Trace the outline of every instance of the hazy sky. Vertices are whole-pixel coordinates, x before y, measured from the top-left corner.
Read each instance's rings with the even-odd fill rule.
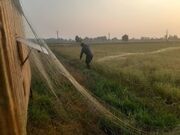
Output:
[[[92,37],[104,35],[108,35],[108,32],[110,32],[112,37],[116,37],[120,38],[125,33],[130,35],[130,37],[139,37],[144,36],[159,37],[164,35],[167,28],[171,34],[175,34],[180,35],[180,0],[21,0],[26,13],[34,26],[41,36],[42,37],[56,37],[56,30],[59,30],[60,36],[66,38],[72,38],[76,35]]]

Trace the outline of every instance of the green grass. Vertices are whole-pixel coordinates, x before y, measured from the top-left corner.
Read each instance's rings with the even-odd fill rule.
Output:
[[[78,46],[58,47],[60,46],[51,47],[60,59],[64,58],[67,65],[72,67],[75,69],[71,72],[79,72],[84,78],[83,84],[93,93],[98,97],[109,105],[114,107],[121,112],[127,116],[130,120],[134,122],[136,126],[141,127],[145,130],[149,131],[170,130],[177,126],[180,122],[180,110],[179,106],[180,98],[180,55],[179,50],[176,51],[164,52],[160,54],[137,56],[130,56],[125,59],[115,59],[110,61],[106,61],[101,63],[96,62],[96,60],[103,57],[107,55],[115,55],[123,53],[136,52],[147,52],[168,47],[175,46],[179,46],[179,43],[174,44],[170,43],[160,43],[156,44],[146,44],[110,45],[93,45],[92,47],[95,53],[95,61],[93,64],[93,70],[89,71],[83,68],[86,66],[78,66],[83,64],[78,61],[80,48]]]
[[[53,97],[49,92],[48,87],[46,84],[46,82],[42,79],[40,74],[38,72],[32,71],[34,72],[32,78],[32,83],[31,87],[33,91],[33,94],[31,100],[30,98],[28,117],[28,121],[29,127],[40,127],[47,126],[47,123],[51,123],[52,117],[57,116],[58,116],[58,112],[57,111],[53,106],[53,105],[55,101]],[[31,131],[30,132],[29,130],[29,134],[34,134],[32,133],[30,133]]]
[[[142,102],[142,99],[139,99],[136,95],[131,92],[131,88],[124,88],[122,85],[115,81],[111,79],[102,76],[102,74],[94,73],[94,72],[90,74],[86,73],[84,74],[89,77],[88,78],[88,84],[89,88],[95,95],[99,97],[103,100],[108,104],[114,107],[131,119],[135,119],[137,123],[136,124],[137,126],[142,128],[142,127],[146,130],[150,130],[165,129],[174,127],[178,122],[177,117],[177,116],[169,112],[165,112],[165,110],[160,110],[148,105]]]
[[[54,87],[54,91],[58,94],[59,100],[56,99],[52,93],[51,93],[47,84],[43,77],[38,70],[35,63],[32,64],[32,83],[31,87],[33,91],[33,96],[30,100],[28,111],[28,124],[27,129],[28,135],[43,135],[41,134],[50,135],[62,135],[66,134],[71,135],[78,135],[85,134],[92,135],[96,134],[103,135],[105,134],[101,128],[99,124],[101,120],[97,112],[92,112],[91,107],[87,102],[80,94],[76,92],[75,88],[60,74],[50,72],[50,70],[54,70],[52,65],[47,65],[44,58],[43,62],[47,71],[47,73],[51,73],[52,83]]]

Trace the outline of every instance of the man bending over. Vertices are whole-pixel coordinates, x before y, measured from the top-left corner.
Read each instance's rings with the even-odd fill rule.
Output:
[[[86,44],[82,42],[82,39],[78,37],[76,37],[76,41],[80,43],[81,47],[82,47],[80,55],[80,61],[82,58],[84,53],[86,56],[86,62],[85,60],[88,69],[90,69],[90,64],[93,58],[93,54],[89,46],[89,45]]]

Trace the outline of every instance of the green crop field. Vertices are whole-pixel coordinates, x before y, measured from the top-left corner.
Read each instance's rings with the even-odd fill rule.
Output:
[[[126,44],[108,44],[102,45],[104,44],[95,45],[91,45],[91,47],[94,53],[95,57],[94,56],[95,60],[96,60],[103,57],[108,56],[115,55],[119,55],[123,53],[134,53],[145,52],[149,52],[165,48],[172,47],[180,47],[180,43],[134,43],[128,44],[124,43]],[[61,52],[61,54],[69,56],[72,58],[78,59],[79,58],[80,48],[81,47],[76,44],[77,45],[70,45],[52,45],[53,47],[51,48],[55,49],[55,48]]]
[[[131,124],[146,131],[168,132],[177,134],[178,125],[180,124],[180,43],[133,43],[129,44],[90,45],[94,53],[94,58],[91,70],[87,70],[84,61],[79,61],[80,46],[76,45],[63,46],[61,45],[54,45],[50,47],[56,55],[66,66],[78,81],[83,85],[94,95],[101,101],[115,112],[115,113],[120,114],[127,118]]]

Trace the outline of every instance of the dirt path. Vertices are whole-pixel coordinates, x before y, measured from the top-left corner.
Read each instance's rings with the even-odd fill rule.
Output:
[[[180,49],[180,47],[167,47],[169,48],[159,49],[161,50],[156,50],[151,52],[147,52],[133,53],[125,53],[118,55],[107,56],[99,59],[98,58],[97,62],[101,62],[110,60],[118,58],[124,58],[128,56],[139,55],[145,55],[156,54],[169,51],[176,50]]]

